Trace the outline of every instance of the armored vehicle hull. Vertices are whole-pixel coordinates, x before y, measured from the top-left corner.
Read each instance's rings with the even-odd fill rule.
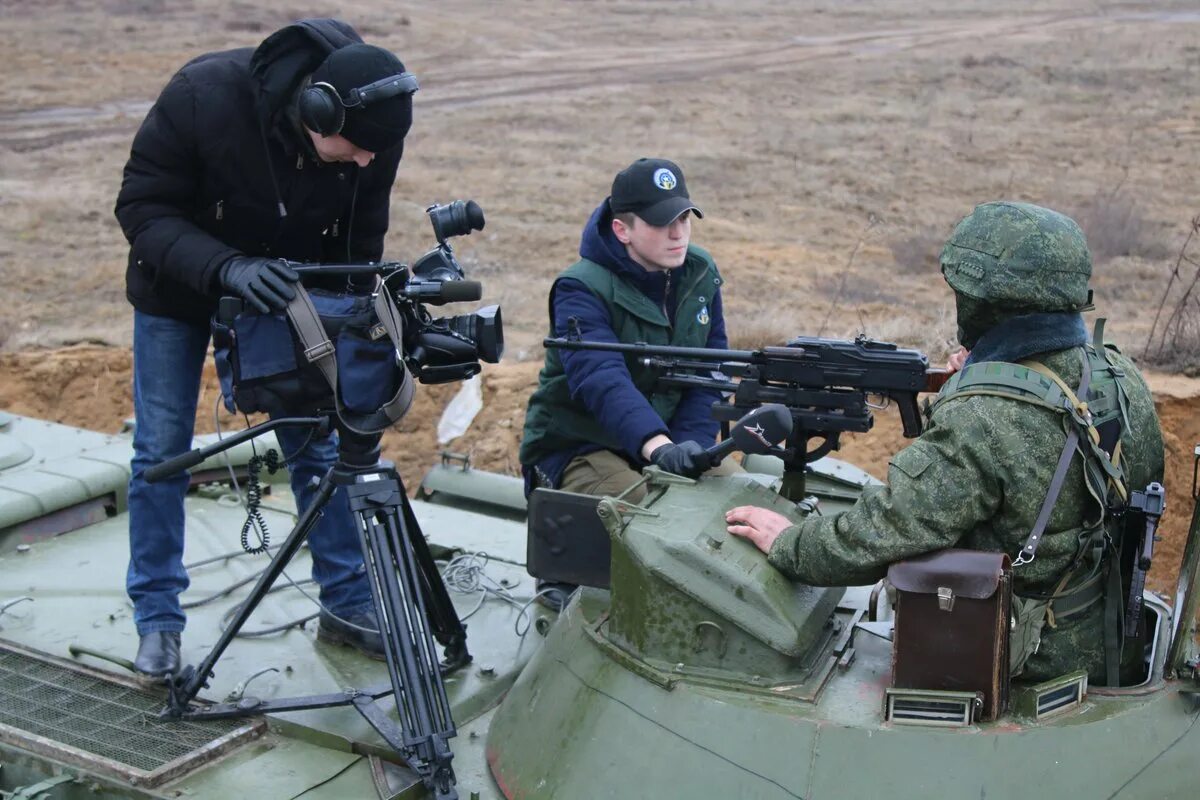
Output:
[[[132,659],[138,643],[123,584],[129,548],[124,498],[131,450],[128,435],[108,436],[33,419],[4,414],[0,426],[0,568],[0,668],[0,791],[26,790],[25,797],[272,798],[424,797],[426,792],[358,713],[346,706],[200,723],[158,720],[167,697],[161,688],[140,686],[129,670],[102,658]],[[492,503],[489,514],[416,499],[412,504],[440,559],[465,551],[489,555],[454,565],[463,580],[451,584],[453,598],[468,627],[473,662],[445,680],[458,733],[452,742],[461,797],[500,798],[486,769],[483,744],[491,714],[541,640],[551,613],[531,604],[533,581],[523,568],[525,534],[521,511]],[[230,487],[229,464],[244,480],[249,444],[192,470],[195,489],[186,500],[188,534],[185,553],[192,584],[182,597],[189,620],[182,641],[184,663],[196,664],[216,640],[228,613],[249,591],[245,582],[266,564],[267,555],[247,556],[237,546],[245,512]],[[387,684],[386,666],[345,648],[318,643],[315,619],[281,633],[234,640],[200,697],[213,702],[302,696]],[[284,579],[250,619],[250,632],[314,616],[316,606]],[[294,503],[281,472],[263,495],[262,511],[277,545],[295,521]],[[307,550],[286,571],[302,590],[315,596]],[[522,496],[516,479],[500,480],[500,499]],[[259,453],[273,442],[258,440]],[[493,591],[484,602],[481,585]]]
[[[736,581],[748,598],[765,564],[750,544],[724,535],[723,510],[751,499],[761,504],[770,499],[755,489],[716,488],[703,479],[695,486],[675,485],[644,508],[663,517],[638,514],[614,524],[613,591],[585,590],[572,603],[507,695],[488,732],[488,762],[507,798],[645,797],[836,798],[886,796],[893,798],[1024,798],[1073,792],[1077,797],[1191,797],[1200,774],[1200,707],[1195,680],[1165,680],[1162,669],[1171,629],[1171,608],[1151,596],[1153,634],[1144,683],[1119,690],[1091,688],[1067,705],[1040,714],[1037,706],[1016,708],[994,721],[955,722],[930,716],[915,720],[886,719],[885,699],[892,669],[892,642],[870,632],[886,630],[888,622],[871,622],[871,594],[864,589],[838,590],[823,633],[805,640],[807,653],[780,667],[761,652],[746,660],[735,652],[771,630],[761,620],[735,631],[736,586],[698,617],[690,615],[680,597],[705,598],[704,576],[679,567],[688,559],[656,560],[656,554],[688,547],[732,549],[730,563],[747,565]],[[643,638],[620,635],[621,594],[639,568],[624,562],[639,561],[660,585],[640,587],[645,605],[662,604],[681,624],[660,623]],[[751,603],[765,617],[771,613],[770,604]]]
[[[746,543],[726,536],[721,513],[733,503],[753,502],[797,513],[771,490],[778,464],[751,459],[751,476],[693,481],[652,475],[652,494],[641,509],[602,500],[598,510],[612,543],[610,587],[578,590],[560,616],[534,604],[535,582],[527,572],[525,502],[518,481],[448,461],[429,473],[413,505],[467,628],[473,662],[445,679],[458,734],[451,741],[460,798],[755,797],[1025,798],[1073,793],[1081,797],[1193,797],[1196,787],[1200,710],[1191,638],[1181,647],[1173,607],[1147,594],[1151,645],[1140,685],[1109,690],[1066,680],[1033,694],[1014,693],[1010,710],[993,721],[980,721],[966,702],[962,720],[918,693],[890,695],[892,652],[887,594],[874,587],[820,589],[789,584]],[[428,797],[424,788],[357,712],[341,706],[199,723],[158,720],[163,690],[141,685],[111,660],[131,657],[137,642],[123,585],[128,543],[123,490],[128,477],[129,440],[8,415],[0,420],[0,697],[0,790],[28,798]],[[207,651],[266,556],[243,556],[234,543],[246,514],[233,495],[227,470],[244,473],[249,446],[193,471],[185,560],[192,566],[183,659],[194,664]],[[201,699],[247,703],[386,683],[386,668],[349,650],[319,643],[311,623],[235,642],[220,662]],[[807,482],[825,514],[847,506],[870,478],[846,464],[824,459]],[[289,587],[268,596],[248,627],[273,628],[315,613],[302,591]],[[296,519],[286,483],[276,482],[263,500],[264,516],[279,539]],[[302,583],[310,568],[302,552],[282,583]],[[1182,582],[1194,579],[1197,557],[1194,525]]]

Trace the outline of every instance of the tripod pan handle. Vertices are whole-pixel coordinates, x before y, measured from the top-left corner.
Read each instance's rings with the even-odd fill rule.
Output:
[[[208,455],[205,448],[198,448],[147,468],[142,475],[148,483],[156,483],[164,479],[195,466],[204,461]]]

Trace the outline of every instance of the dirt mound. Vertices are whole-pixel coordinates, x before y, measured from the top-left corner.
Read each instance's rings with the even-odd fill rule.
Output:
[[[10,412],[105,432],[117,432],[133,414],[132,391],[132,354],[128,349],[97,346],[77,346],[68,348],[0,354],[0,408]],[[520,473],[516,458],[526,399],[536,380],[538,364],[517,363],[488,368],[483,379],[484,406],[467,433],[446,448],[470,456],[473,465],[514,475]],[[439,459],[435,429],[440,413],[462,384],[419,387],[413,406],[398,428],[384,434],[384,456],[396,462],[408,486],[415,487],[422,473]],[[212,433],[219,423],[224,432],[238,429],[246,425],[244,417],[227,414],[222,407],[214,419],[214,408],[220,393],[214,366],[210,359],[205,366],[195,433]]]
[[[128,349],[93,346],[80,346],[62,349],[0,354],[0,409],[101,431],[117,431],[132,414],[131,374],[132,356]],[[1200,438],[1200,380],[1150,374],[1167,449],[1166,486],[1170,503],[1150,580],[1155,589],[1172,591],[1190,518],[1193,451]],[[467,432],[445,448],[468,456],[475,467],[514,475],[519,474],[517,455],[526,401],[537,380],[538,362],[515,362],[488,366],[483,373],[483,408]],[[384,436],[384,454],[397,464],[409,488],[416,486],[422,473],[439,460],[435,429],[442,410],[462,385],[457,383],[440,386],[420,386],[412,409],[398,427]],[[879,412],[871,433],[845,436],[838,457],[856,464],[878,478],[886,478],[888,459],[905,444],[896,412]],[[220,393],[211,360],[206,366],[195,432],[204,433],[215,430],[213,408]],[[218,418],[223,431],[244,427],[244,419],[226,414],[222,409]]]

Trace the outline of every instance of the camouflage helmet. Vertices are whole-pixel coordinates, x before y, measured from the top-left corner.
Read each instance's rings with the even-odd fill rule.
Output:
[[[954,291],[993,308],[1023,311],[1079,311],[1087,308],[1090,298],[1088,282],[1093,264],[1083,233],[1077,224],[1067,216],[1033,204],[1009,202],[991,202],[978,206],[958,224],[943,248],[940,259],[943,275]]]

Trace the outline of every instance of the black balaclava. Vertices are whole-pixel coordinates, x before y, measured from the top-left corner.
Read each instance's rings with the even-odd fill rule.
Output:
[[[960,292],[955,292],[957,320],[958,341],[968,350],[972,349],[982,335],[1007,319],[1020,315],[1022,311],[1006,308],[999,308]]]

